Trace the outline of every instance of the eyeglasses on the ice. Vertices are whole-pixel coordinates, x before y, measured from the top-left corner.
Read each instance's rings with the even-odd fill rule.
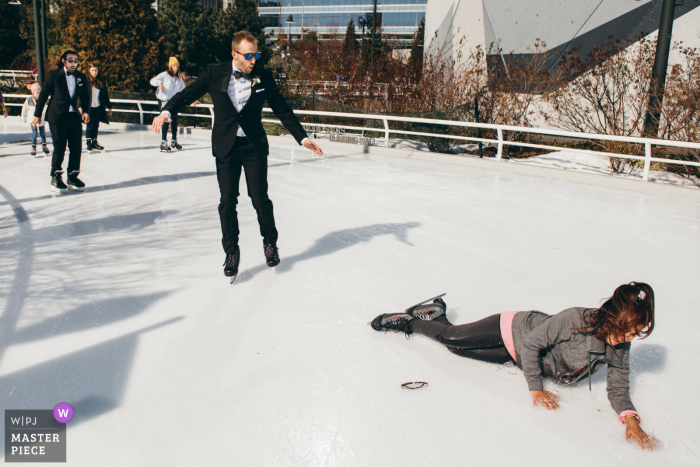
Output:
[[[236,51],[239,55],[243,55],[244,59],[248,61],[252,59],[253,57],[257,60],[260,59],[261,55],[261,53],[260,52],[252,53],[246,53],[244,54],[240,52]]]
[[[429,386],[427,382],[417,381],[415,382],[408,382],[401,384],[401,388],[408,389],[418,389]]]

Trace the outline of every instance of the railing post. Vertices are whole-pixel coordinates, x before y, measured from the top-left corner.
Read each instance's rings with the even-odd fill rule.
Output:
[[[142,125],[144,124],[143,111],[141,103],[137,102],[137,104],[139,111],[140,125]]]
[[[208,108],[210,109],[209,110],[211,115],[212,124],[212,128],[213,130],[215,116],[214,115],[213,106]]]
[[[643,174],[643,181],[648,181],[649,177],[649,173],[651,161],[651,143],[649,142],[645,142],[645,156]]]
[[[383,119],[385,131],[385,147],[389,148],[389,130],[388,121],[387,119]]]
[[[498,128],[497,130],[498,140],[498,144],[496,158],[497,161],[500,161],[502,157],[503,139],[503,134],[502,129]]]

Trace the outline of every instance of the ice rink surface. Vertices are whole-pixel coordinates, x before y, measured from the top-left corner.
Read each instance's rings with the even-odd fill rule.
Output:
[[[105,132],[99,138],[107,153],[83,155],[82,176],[87,192],[52,197],[49,190],[50,158],[31,159],[28,144],[7,144],[0,149],[0,394],[3,409],[50,409],[60,402],[72,403],[76,414],[68,426],[68,466],[395,466],[700,465],[700,377],[697,368],[699,313],[700,204],[694,202],[522,175],[362,153],[351,144],[320,158],[278,143],[270,156],[269,182],[280,238],[281,263],[276,275],[265,264],[255,213],[241,181],[241,275],[233,287],[223,275],[215,168],[208,140],[180,139],[185,151],[168,154],[158,152],[159,137],[145,132]],[[586,380],[572,387],[545,386],[560,396],[562,409],[554,413],[534,407],[520,369],[467,360],[422,336],[375,332],[366,324],[379,313],[397,311],[445,291],[449,318],[457,325],[501,312],[534,309],[553,314],[571,306],[597,306],[620,284],[634,280],[648,282],[656,291],[657,327],[650,338],[632,343],[630,395],[642,417],[642,427],[662,442],[657,452],[644,452],[624,440],[624,429],[606,398],[605,370],[594,375],[591,395]],[[429,388],[402,391],[401,382],[428,381]]]

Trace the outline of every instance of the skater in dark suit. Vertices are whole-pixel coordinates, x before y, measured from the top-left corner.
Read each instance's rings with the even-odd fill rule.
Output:
[[[307,134],[281,95],[270,71],[253,65],[260,55],[257,49],[257,39],[245,30],[235,34],[232,41],[232,62],[208,65],[207,69],[199,75],[196,81],[170,99],[160,115],[153,120],[153,129],[156,134],[165,122],[169,121],[171,114],[190,104],[208,92],[211,97],[214,108],[214,122],[212,134],[212,149],[216,160],[217,176],[220,192],[219,212],[223,236],[222,242],[226,255],[224,275],[236,278],[240,259],[239,230],[236,209],[241,171],[245,172],[248,194],[256,211],[262,237],[267,265],[274,268],[280,261],[277,246],[278,233],[276,229],[272,203],[268,196],[267,170],[268,142],[262,123],[262,108],[266,100],[283,125],[287,128],[299,144],[319,155],[324,155],[319,146],[308,138]]]
[[[54,147],[51,171],[51,188],[53,192],[63,193],[68,189],[83,192],[85,185],[78,177],[80,170],[82,131],[82,123],[88,123],[90,104],[89,84],[85,75],[76,69],[80,59],[76,51],[68,50],[62,54],[59,68],[48,72],[36,105],[33,123],[35,127],[41,120],[42,112],[50,95],[51,98],[46,115],[46,121],[48,121]],[[67,145],[69,149],[67,187],[62,178],[62,166]]]

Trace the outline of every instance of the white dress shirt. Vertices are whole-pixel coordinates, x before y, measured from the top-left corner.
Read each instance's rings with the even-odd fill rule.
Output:
[[[76,82],[75,75],[69,75],[67,74],[67,70],[64,66],[64,73],[66,73],[66,79],[70,97],[72,98],[74,95],[76,91]],[[76,112],[75,108],[71,105],[69,109],[69,112]]]
[[[233,63],[232,64],[233,73],[230,80],[227,93],[237,111],[239,114],[251,96],[252,81],[242,76],[237,80],[234,75],[235,71],[239,71]],[[238,126],[237,137],[244,137],[246,136],[240,125]]]

